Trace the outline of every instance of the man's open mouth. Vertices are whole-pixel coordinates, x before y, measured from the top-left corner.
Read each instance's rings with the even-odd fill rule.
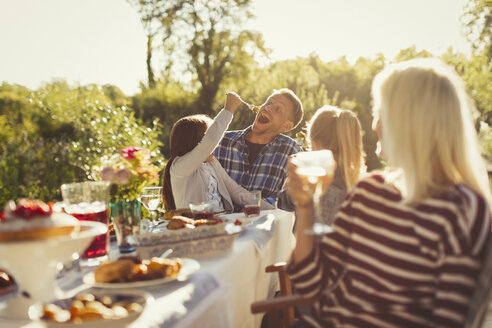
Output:
[[[259,117],[258,118],[258,122],[262,124],[266,124],[266,123],[270,122],[270,120],[267,116],[262,113],[261,113]]]

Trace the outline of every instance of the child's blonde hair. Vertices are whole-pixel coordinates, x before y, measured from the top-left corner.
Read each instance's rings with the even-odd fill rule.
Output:
[[[356,116],[352,111],[341,109],[331,106],[324,106],[316,111],[307,126],[307,137],[310,142],[317,141],[322,148],[331,150],[339,168],[340,168],[342,176],[348,189],[352,188],[366,169],[365,163],[365,155],[363,151],[362,144],[360,123]]]
[[[376,120],[380,119],[382,128],[382,146],[389,163],[393,167],[403,169],[403,192],[408,201],[415,201],[427,198],[436,193],[448,190],[456,184],[463,183],[474,189],[490,202],[491,196],[487,173],[479,148],[472,118],[473,105],[465,90],[462,80],[452,68],[435,59],[418,59],[391,65],[376,76],[372,89],[374,104],[373,111]]]

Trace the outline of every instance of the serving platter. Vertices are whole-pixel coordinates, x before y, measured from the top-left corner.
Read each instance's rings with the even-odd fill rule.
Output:
[[[237,227],[236,232],[227,233],[215,236],[177,242],[163,242],[151,245],[135,245],[135,248],[140,257],[145,258],[150,258],[156,256],[158,256],[168,249],[172,249],[174,256],[182,257],[201,258],[199,257],[224,254],[231,251],[233,246],[234,241],[241,232],[243,228]]]

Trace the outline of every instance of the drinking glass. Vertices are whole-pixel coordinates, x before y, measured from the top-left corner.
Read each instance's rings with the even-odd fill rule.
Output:
[[[194,218],[197,219],[213,219],[214,217],[214,206],[212,202],[210,201],[205,201],[207,202],[197,203],[190,203],[189,206]]]
[[[333,175],[335,168],[335,162],[331,150],[318,150],[320,151],[302,152],[295,154],[295,163],[297,167],[296,173],[305,177],[312,187],[310,189],[312,193],[314,206],[314,220],[312,229],[305,232],[314,235],[322,235],[332,230],[330,226],[322,222],[321,217],[321,198],[324,192],[323,183],[325,177],[329,175]]]
[[[104,181],[89,181],[85,182],[63,184],[61,187],[64,211],[82,221],[96,221],[107,225],[108,223],[109,183]],[[109,232],[97,236],[81,256],[87,265],[96,265],[103,261],[108,259],[108,246]]]
[[[140,196],[140,201],[146,209],[150,212],[152,219],[152,220],[155,224],[155,215],[158,208],[161,202],[161,199],[162,187],[145,187],[142,192]]]
[[[261,191],[252,191],[250,192],[252,196],[252,197],[245,201],[244,204],[243,211],[246,217],[259,215],[260,213],[261,195]]]

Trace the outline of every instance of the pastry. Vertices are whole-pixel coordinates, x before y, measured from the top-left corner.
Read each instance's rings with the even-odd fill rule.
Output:
[[[101,283],[116,282],[125,281],[132,271],[134,266],[136,265],[133,260],[129,259],[118,259],[120,260],[105,263],[101,264],[94,272],[94,278],[96,282]]]
[[[184,228],[194,229],[195,228],[204,225],[213,225],[224,222],[220,219],[191,219],[186,217],[180,216],[174,216],[169,222],[167,226],[168,231],[169,230],[176,230]]]
[[[189,224],[190,228],[194,228],[194,222],[195,220],[182,216],[174,216],[170,221],[166,227],[170,230],[176,230],[181,229],[187,226]]]
[[[91,294],[84,294],[83,297],[77,296],[68,304],[57,305],[53,303],[45,304],[43,310],[42,320],[52,322],[74,324],[75,327],[83,323],[95,320],[106,320],[126,318],[132,313],[137,312],[142,312],[142,305],[130,299],[121,301],[113,300],[111,296],[102,294],[104,296],[98,296]],[[109,322],[103,326],[114,326]],[[89,296],[90,300],[85,300]]]
[[[123,257],[117,260],[104,263],[94,270],[94,280],[98,283],[115,283],[140,281],[157,279],[167,277],[173,277],[177,275],[181,268],[183,262],[179,259],[166,259],[155,257],[149,260],[141,260],[135,261],[136,257]]]
[[[37,240],[69,235],[74,233],[78,233],[80,229],[80,222],[72,216],[65,213],[56,212],[47,204],[39,200],[21,199],[17,204],[13,201],[7,202],[3,211],[0,216],[0,242],[31,240]]]
[[[163,218],[166,220],[171,220],[173,217],[178,216],[182,216],[190,218],[193,218],[193,215],[190,209],[189,208],[185,208],[183,209],[179,209],[167,211],[164,214]]]

